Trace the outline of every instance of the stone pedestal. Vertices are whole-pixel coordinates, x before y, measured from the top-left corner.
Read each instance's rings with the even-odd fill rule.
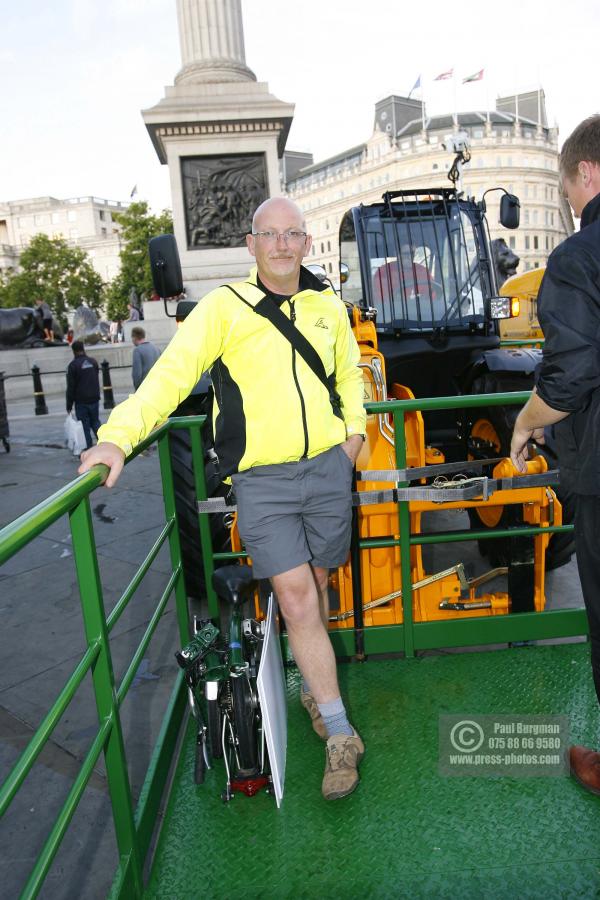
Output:
[[[168,310],[171,315],[167,317],[162,301],[150,301],[143,303],[144,320],[138,323],[125,323],[133,325],[138,324],[145,329],[147,339],[154,343],[161,343],[168,342],[175,334],[177,327],[174,316],[176,311],[177,301],[168,301]],[[130,334],[126,333],[126,339],[130,339]]]
[[[196,299],[223,282],[244,278],[253,262],[246,248],[245,235],[250,229],[251,212],[266,198],[281,194],[279,167],[293,115],[293,105],[282,102],[269,93],[267,84],[258,82],[245,64],[240,0],[221,0],[217,5],[207,0],[177,0],[183,65],[172,86],[166,88],[165,98],[142,114],[160,162],[169,166],[175,231],[187,294],[190,299]]]

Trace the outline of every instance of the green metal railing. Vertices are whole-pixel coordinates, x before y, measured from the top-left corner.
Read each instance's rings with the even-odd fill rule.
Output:
[[[180,641],[185,642],[189,636],[188,614],[175,507],[175,496],[168,438],[170,429],[189,428],[196,494],[199,499],[207,499],[200,428],[205,416],[170,419],[151,434],[128,458],[128,463],[151,444],[158,442],[166,521],[157,539],[110,614],[105,615],[89,501],[90,494],[106,479],[106,466],[97,466],[0,531],[0,566],[63,515],[69,515],[86,638],[88,648],[0,790],[0,815],[4,814],[88,671],[92,672],[99,727],[77,777],[33,869],[22,895],[28,898],[37,896],[101,752],[104,751],[113,818],[120,861],[113,889],[114,896],[132,898],[143,896],[142,874],[185,708],[185,694],[182,676],[178,674],[135,810],[128,774],[119,711],[157,625],[173,593]],[[526,527],[411,535],[408,501],[398,503],[399,539],[392,536],[359,541],[360,549],[400,546],[404,622],[397,625],[364,628],[364,653],[398,652],[410,657],[421,649],[507,642],[587,634],[587,621],[583,609],[425,622],[413,621],[410,552],[411,545],[523,535],[571,530],[573,526]],[[119,685],[115,685],[109,636],[165,541],[169,544],[172,570],[144,634]],[[394,421],[396,465],[400,470],[406,467],[405,416],[408,412],[524,403],[530,394],[517,393],[366,403],[367,413],[391,413]],[[210,579],[215,562],[245,557],[245,553],[213,552],[208,514],[199,514],[199,527],[210,616],[218,614],[218,603]],[[355,629],[334,629],[331,634],[337,654],[353,656],[355,648]]]
[[[461,647],[588,634],[587,618],[584,609],[575,609],[475,617],[462,620],[458,618],[431,622],[414,622],[413,615],[410,546],[415,545],[479,540],[573,531],[573,525],[560,526],[495,528],[478,531],[468,530],[431,534],[412,534],[410,529],[409,501],[400,501],[398,505],[399,537],[360,540],[360,549],[400,546],[403,621],[402,625],[369,627],[364,629],[365,653],[402,652],[408,657],[414,656],[415,651],[443,647]],[[409,412],[525,404],[530,392],[508,392],[495,394],[379,402],[365,404],[368,413],[393,413],[396,465],[398,469],[406,468],[405,414]],[[353,629],[339,629],[331,635],[337,652],[351,655],[353,651]]]
[[[171,419],[160,427],[129,456],[128,463],[151,444],[157,441],[162,481],[166,523],[137,571],[109,615],[105,613],[90,507],[90,494],[106,479],[107,467],[99,466],[78,478],[0,531],[0,566],[62,516],[69,515],[73,549],[87,648],[59,695],[0,789],[0,815],[4,814],[87,674],[91,672],[99,727],[65,802],[59,812],[22,893],[23,898],[35,897],[39,892],[100,754],[104,752],[114,826],[120,862],[113,892],[122,897],[141,897],[143,893],[142,872],[185,708],[185,695],[181,674],[177,677],[135,810],[133,804],[119,711],[170,597],[174,594],[179,636],[184,644],[189,638],[188,614],[175,509],[175,497],[168,439],[170,429],[190,428],[195,455],[196,486],[200,494],[205,493],[200,434],[205,416]],[[143,636],[118,687],[115,683],[109,637],[165,541],[169,544],[172,569]],[[202,522],[204,534],[208,525]]]

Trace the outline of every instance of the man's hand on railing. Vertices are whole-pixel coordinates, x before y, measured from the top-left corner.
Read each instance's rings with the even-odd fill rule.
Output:
[[[81,455],[81,464],[78,470],[78,474],[83,474],[94,466],[101,463],[107,465],[110,471],[104,486],[108,488],[113,487],[120,475],[124,465],[125,457],[125,452],[115,444],[108,442],[102,442],[85,451]]]

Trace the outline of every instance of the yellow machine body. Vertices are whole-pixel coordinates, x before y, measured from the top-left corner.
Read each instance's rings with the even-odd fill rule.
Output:
[[[504,282],[500,290],[501,295],[515,297],[520,300],[520,312],[517,317],[500,320],[500,335],[502,340],[521,340],[544,339],[537,316],[537,299],[541,282],[545,272],[545,268],[538,268],[512,276]]]

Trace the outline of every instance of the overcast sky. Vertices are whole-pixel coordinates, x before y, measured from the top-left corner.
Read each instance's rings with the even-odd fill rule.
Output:
[[[600,9],[597,0],[574,0],[570,2],[514,0],[493,4],[463,4],[429,0],[411,4],[397,0],[242,0],[247,64],[278,98],[296,104],[295,115],[287,148],[313,152],[317,161],[366,140],[372,131],[375,102],[392,93],[407,95],[420,74],[429,113],[453,110],[453,83],[432,81],[437,74],[454,67],[459,80],[484,68],[484,80],[457,87],[458,109],[484,109],[496,96],[544,87],[551,122],[558,121],[562,140],[583,117],[600,111],[600,93],[597,67]],[[159,164],[139,112],[159,102],[181,65],[175,0],[59,0],[43,5],[37,0],[3,1],[0,46],[0,108],[2,127],[0,146],[0,201],[50,195],[62,198],[87,195],[128,201],[133,185],[155,210],[171,204],[167,168]]]

